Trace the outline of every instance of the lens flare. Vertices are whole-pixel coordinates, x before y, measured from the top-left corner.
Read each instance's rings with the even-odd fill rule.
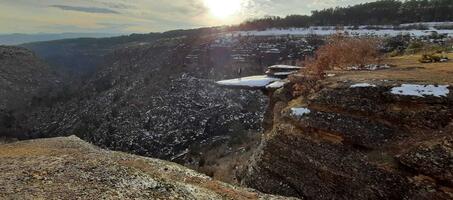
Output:
[[[238,13],[242,8],[243,4],[243,0],[204,0],[205,7],[209,9],[211,15],[217,18],[222,19],[226,19]]]

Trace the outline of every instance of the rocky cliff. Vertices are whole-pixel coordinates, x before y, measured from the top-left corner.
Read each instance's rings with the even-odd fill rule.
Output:
[[[265,192],[313,199],[453,199],[452,171],[453,161],[453,96],[450,78],[445,74],[444,78],[436,77],[438,85],[429,85],[429,77],[411,68],[397,67],[383,72],[347,72],[317,83],[315,87],[309,88],[302,96],[294,96],[294,89],[289,85],[273,93],[267,121],[268,128],[259,148],[251,160],[248,168],[244,171],[242,183]],[[385,77],[391,80],[379,80],[380,74],[393,74]],[[431,71],[435,76],[447,73]],[[436,70],[442,66],[434,66]],[[401,75],[412,74],[407,77]]]
[[[198,199],[286,199],[286,198],[262,194],[253,190],[236,187],[217,181],[176,164],[160,160],[136,156],[118,152],[106,151],[85,142],[74,136],[64,138],[42,139],[0,145],[0,195],[0,199]]]

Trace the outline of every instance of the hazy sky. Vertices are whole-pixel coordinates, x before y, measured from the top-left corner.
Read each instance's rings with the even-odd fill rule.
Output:
[[[80,32],[126,33],[141,32],[158,32],[167,30],[192,28],[206,26],[214,26],[238,23],[247,19],[268,15],[283,16],[290,14],[309,14],[311,10],[337,6],[342,6],[366,2],[371,0],[0,0],[0,33],[47,33]]]

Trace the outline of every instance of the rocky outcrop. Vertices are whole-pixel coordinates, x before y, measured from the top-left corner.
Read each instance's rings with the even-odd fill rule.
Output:
[[[198,199],[290,199],[282,197],[263,194],[250,189],[240,188],[217,181],[176,164],[160,160],[136,156],[124,153],[103,150],[85,142],[74,136],[64,138],[42,139],[0,145],[0,195],[0,199]]]
[[[345,82],[324,81],[317,86],[320,90],[313,90],[307,94],[296,98],[292,98],[292,89],[290,85],[276,91],[271,99],[272,104],[268,116],[272,114],[272,118],[266,121],[269,125],[258,151],[254,155],[248,167],[241,176],[244,184],[265,192],[309,199],[451,199],[453,195],[453,187],[451,174],[452,158],[451,137],[453,133],[453,94],[445,88],[441,91],[439,86],[429,86],[434,89],[418,90],[413,93],[400,89],[401,83],[388,81],[371,84],[360,84]],[[443,93],[436,93],[437,89]],[[427,85],[420,88],[429,88]]]

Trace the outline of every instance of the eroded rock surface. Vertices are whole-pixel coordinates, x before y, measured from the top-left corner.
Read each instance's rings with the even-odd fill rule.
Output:
[[[450,92],[447,96],[412,96],[396,95],[391,92],[392,88],[397,87],[401,83],[388,81],[375,83],[366,87],[352,87],[350,82],[322,82],[319,90],[297,98],[291,98],[291,86],[276,91],[271,99],[273,120],[268,121],[269,125],[260,147],[252,159],[248,168],[244,171],[242,183],[265,192],[313,199],[453,199],[453,189],[451,173],[452,165],[451,137],[453,133],[453,96]]]
[[[435,140],[426,142],[422,144],[411,149],[399,157],[399,161],[404,165],[416,171],[421,174],[434,177],[435,179],[448,185],[453,185],[453,137],[445,137]]]

